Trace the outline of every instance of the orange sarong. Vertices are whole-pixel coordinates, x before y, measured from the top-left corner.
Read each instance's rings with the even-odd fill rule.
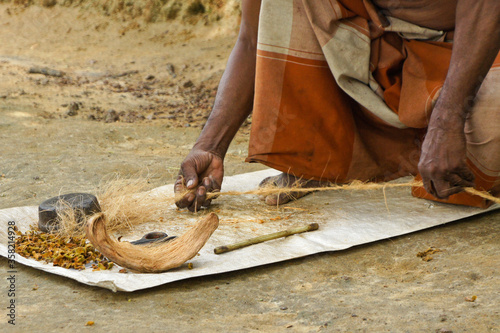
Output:
[[[450,33],[423,28],[395,18],[385,17],[391,24],[384,28],[373,5],[367,0],[263,0],[260,13],[254,107],[248,162],[258,162],[298,177],[342,183],[354,180],[373,181],[386,181],[408,175],[416,175],[421,145],[432,110],[445,79],[450,61],[452,44],[448,39]],[[477,189],[500,191],[500,88],[500,55],[484,82],[478,95],[471,118],[467,122],[468,162],[476,177]],[[451,196],[448,202],[485,207],[489,202],[465,193]],[[414,195],[433,199],[422,187],[413,191]]]

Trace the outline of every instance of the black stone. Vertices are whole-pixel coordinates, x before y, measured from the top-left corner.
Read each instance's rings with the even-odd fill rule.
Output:
[[[71,193],[69,194],[61,195],[47,200],[41,203],[39,207],[39,220],[38,225],[40,230],[44,232],[53,232],[58,230],[60,221],[58,217],[61,213],[69,209],[74,211],[75,216],[78,223],[83,224],[86,216],[89,216],[101,211],[101,209],[97,199],[94,195],[85,193]]]

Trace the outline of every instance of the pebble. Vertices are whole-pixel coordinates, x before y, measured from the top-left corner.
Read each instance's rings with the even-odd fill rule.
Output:
[[[195,85],[194,84],[191,80],[187,80],[189,81],[184,82],[183,87],[185,88],[189,88]]]
[[[80,106],[78,102],[71,102],[69,106],[65,113],[65,116],[76,116],[78,113],[79,108],[80,110]]]
[[[119,120],[119,116],[115,110],[111,109],[107,111],[106,110],[105,121],[106,123],[110,123],[115,122]]]
[[[174,78],[176,78],[175,68],[173,64],[169,63],[167,63],[166,67],[169,74]]]
[[[281,310],[286,310],[289,308],[285,306],[281,306],[280,309]]]

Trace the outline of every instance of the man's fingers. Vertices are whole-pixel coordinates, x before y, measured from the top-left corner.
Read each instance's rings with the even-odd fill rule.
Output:
[[[195,193],[191,192],[182,197],[181,199],[176,202],[177,207],[182,208],[190,207],[192,204],[196,197]]]
[[[179,200],[176,203],[177,207],[182,208],[188,208],[190,211],[195,212],[199,211],[201,207],[210,207],[211,202],[214,197],[207,198],[207,194],[213,192],[219,192],[219,185],[211,176],[203,178],[201,182],[200,186],[193,191],[186,194]],[[191,190],[186,186],[184,177],[181,174],[176,181],[174,185],[174,189],[176,193],[182,193],[186,191]]]
[[[215,195],[213,195],[213,193],[220,192],[220,186],[216,180],[210,175],[210,176],[204,178],[202,182],[203,186],[206,188],[206,192],[212,194],[210,198],[211,199],[215,199],[219,196]]]
[[[186,190],[185,186],[184,177],[181,175],[179,175],[176,180],[174,184],[174,192],[177,193],[181,193],[185,191]]]
[[[455,173],[460,176],[460,178],[468,182],[468,184],[462,186],[474,186],[475,175],[474,174],[467,166],[463,166],[461,169],[456,172]]]
[[[448,192],[449,188],[449,184],[447,181],[439,180],[431,180],[430,183],[431,190],[431,194],[440,199],[445,199],[449,196]]]
[[[204,177],[206,178],[203,178],[202,184],[205,188],[207,192],[212,192],[213,190],[213,184],[209,177]]]
[[[174,203],[180,208],[184,208],[190,206],[195,197],[193,193],[188,193],[183,195],[181,199],[178,200]],[[188,190],[187,189],[185,185],[184,177],[181,175],[179,175],[176,180],[174,184],[174,192],[178,194],[182,194],[186,192]]]
[[[184,162],[181,166],[180,174],[182,175],[184,179],[185,185],[188,189],[192,189],[198,186],[198,174],[194,164],[192,163],[188,163],[184,164]]]
[[[457,174],[452,174],[447,177],[448,182],[452,185],[460,187],[474,187],[474,183],[473,178],[474,180],[474,176],[472,173],[472,181],[467,175]]]
[[[463,187],[457,184],[453,184],[452,182],[445,180],[430,180],[428,185],[429,189],[426,186],[426,190],[431,194],[437,198],[442,199],[447,199],[449,196],[463,191]]]
[[[190,193],[194,195],[194,199],[191,204],[188,208],[190,211],[195,212],[199,211],[201,207],[206,207],[206,194],[207,192],[205,187],[204,186],[200,186],[196,191],[195,193]]]

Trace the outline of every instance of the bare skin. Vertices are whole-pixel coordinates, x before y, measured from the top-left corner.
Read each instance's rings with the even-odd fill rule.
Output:
[[[398,18],[417,25],[433,29],[446,31],[454,29],[456,16],[457,0],[373,0],[373,2],[380,10],[382,14]]]
[[[466,164],[466,140],[464,131],[465,123],[471,109],[471,103],[500,49],[500,2],[496,0],[378,0],[374,1],[383,13],[429,28],[447,30],[455,29],[454,43],[449,72],[446,79],[440,96],[433,111],[423,145],[419,168],[426,190],[438,198],[446,198],[450,195],[462,191],[464,186],[474,186],[474,177]],[[223,177],[223,160],[230,143],[242,123],[252,110],[254,87],[258,20],[260,8],[260,0],[242,0],[242,20],[238,39],[229,59],[227,67],[221,82],[212,113],[205,127],[193,148],[182,164],[175,186],[175,193],[191,191],[176,203],[178,207],[195,211],[202,207],[209,207],[211,200],[207,198],[207,193],[220,191]],[[293,185],[297,179],[291,175],[284,174],[272,179],[266,179],[263,183],[273,182],[279,186],[287,187]],[[304,195],[296,193],[284,196],[270,196],[265,198],[266,203],[273,205],[285,203]],[[318,186],[316,183],[302,181],[300,185],[306,187]]]
[[[422,152],[418,167],[423,179],[425,189],[436,197],[444,199],[453,194],[461,192],[465,186],[474,186],[474,177],[466,164],[466,139],[464,131],[465,123],[471,111],[472,102],[500,49],[500,2],[494,0],[485,1],[460,0],[456,8],[456,16],[455,37],[449,71],[440,96],[434,108],[422,148]]]
[[[182,193],[187,190],[194,191],[186,195],[176,203],[179,208],[187,208],[191,211],[196,211],[201,207],[209,207],[211,200],[207,198],[207,193],[220,191],[224,172],[223,161],[230,143],[241,125],[251,112],[253,105],[258,21],[260,9],[260,1],[250,0],[243,0],[242,5],[242,19],[238,39],[229,58],[227,66],[220,83],[213,110],[203,130],[193,148],[181,165],[180,173],[174,186],[175,193]]]

